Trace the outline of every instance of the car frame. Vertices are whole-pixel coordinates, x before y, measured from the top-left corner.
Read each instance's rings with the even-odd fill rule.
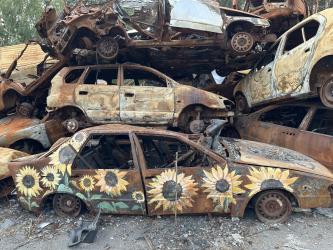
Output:
[[[286,221],[292,210],[292,206],[303,208],[326,207],[332,206],[332,192],[333,174],[319,163],[294,151],[256,142],[228,139],[218,139],[219,124],[209,129],[211,136],[190,135],[169,131],[124,125],[115,125],[109,124],[82,130],[70,138],[65,139],[55,145],[45,154],[13,162],[9,166],[17,187],[20,204],[25,208],[34,212],[40,212],[46,203],[51,202],[57,214],[61,216],[66,215],[77,216],[83,207],[93,211],[100,210],[104,213],[142,215],[198,214],[203,213],[229,214],[234,217],[242,217],[246,208],[250,205],[254,206],[257,216],[261,221],[274,223]],[[152,151],[163,149],[160,155]],[[117,158],[116,163],[109,163]]]
[[[294,150],[310,157],[318,161],[333,172],[333,150],[331,146],[333,141],[333,127],[330,123],[328,118],[333,111],[317,102],[305,102],[303,103],[289,103],[277,105],[271,105],[248,115],[237,116],[234,120],[235,127],[242,139],[251,140],[276,145]]]
[[[299,99],[308,98],[312,96],[319,96],[323,104],[328,107],[333,107],[333,97],[330,91],[333,85],[333,79],[331,70],[333,63],[333,50],[327,45],[332,43],[333,39],[333,35],[330,28],[333,22],[332,14],[333,9],[331,8],[311,16],[295,26],[282,35],[266,54],[263,58],[259,60],[250,73],[243,79],[239,83],[234,90],[234,95],[236,102],[237,109],[241,112],[245,113],[249,112],[251,108],[275,101],[281,101],[291,99]]]
[[[146,63],[147,56],[151,57],[154,67],[170,75],[178,73],[186,72],[190,75],[204,69],[210,71],[216,68],[226,71],[231,65],[230,60],[234,59],[234,65],[231,70],[237,70],[247,68],[251,63],[244,60],[244,55],[249,55],[248,60],[255,60],[253,54],[260,54],[266,43],[275,42],[276,36],[268,33],[269,21],[259,16],[245,12],[219,6],[219,2],[214,0],[206,1],[197,0],[185,1],[164,0],[160,1],[111,1],[97,5],[91,5],[80,2],[76,5],[71,7],[67,6],[61,14],[57,15],[54,8],[48,6],[36,26],[38,32],[42,38],[47,40],[50,52],[59,58],[69,57],[75,48],[94,51],[100,56],[100,62],[104,59],[111,63],[114,59],[134,62],[142,64]],[[216,59],[205,59],[208,52]],[[186,4],[191,4],[192,8],[185,8]],[[163,64],[158,60],[163,58]],[[184,56],[188,59],[184,62]],[[193,65],[188,67],[189,62]],[[169,58],[168,54],[173,54]]]
[[[122,123],[138,125],[160,126],[178,128],[188,132],[199,133],[205,128],[205,124],[212,118],[228,118],[234,115],[230,110],[233,103],[224,97],[202,90],[193,87],[180,84],[155,69],[135,64],[113,64],[111,65],[95,65],[64,68],[54,77],[47,101],[47,109],[50,113],[50,119],[59,119],[64,122],[67,129],[71,132],[75,132],[80,128],[98,124],[115,123]],[[132,79],[123,79],[127,77]]]

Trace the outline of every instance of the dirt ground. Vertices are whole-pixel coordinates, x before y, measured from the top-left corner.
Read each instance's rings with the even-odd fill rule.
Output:
[[[261,249],[286,249],[299,250],[314,249],[329,250],[333,249],[333,209],[324,209],[320,210],[306,211],[294,213],[287,224],[266,225],[256,220],[251,210],[247,211],[244,219],[203,215],[199,216],[178,216],[176,225],[174,217],[156,217],[152,218],[140,216],[101,216],[96,241],[91,244],[81,244],[72,249],[150,249]],[[0,201],[0,249],[67,249],[68,237],[68,231],[78,226],[81,220],[93,219],[93,215],[85,214],[78,218],[62,218],[55,216],[52,210],[46,211],[38,217],[22,209],[14,198]],[[53,222],[41,230],[37,226],[44,222]]]

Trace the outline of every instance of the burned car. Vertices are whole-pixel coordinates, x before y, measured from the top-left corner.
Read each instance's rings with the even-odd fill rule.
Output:
[[[77,216],[84,207],[96,212],[100,209],[103,213],[120,214],[145,215],[153,216],[160,215],[214,213],[242,217],[247,206],[253,206],[259,220],[272,223],[285,222],[292,211],[292,207],[309,208],[332,206],[333,176],[324,166],[308,157],[287,149],[255,142],[221,138],[216,133],[219,129],[212,128],[208,135],[189,135],[169,131],[125,125],[113,125],[109,124],[82,130],[51,149],[46,153],[29,159],[12,162],[9,167],[16,184],[20,204],[25,208],[35,212],[41,211],[48,202],[52,202],[55,212],[59,215]]]
[[[328,107],[333,107],[333,80],[332,76],[333,56],[333,49],[329,46],[333,41],[333,9],[331,8],[311,16],[300,23],[281,36],[261,60],[259,60],[250,73],[243,79],[239,82],[234,91],[235,100],[237,109],[241,112],[248,112],[253,107],[275,101],[308,98],[312,96],[319,96],[323,104]]]
[[[313,158],[324,165],[333,172],[333,150],[332,146],[333,136],[333,110],[327,108],[317,103],[300,103],[273,105],[269,106],[249,115],[238,116],[235,120],[235,126],[242,139],[253,140],[280,146],[294,150]]]
[[[283,34],[287,30],[292,27],[305,18],[309,16],[309,9],[306,1],[302,0],[246,0],[243,10],[250,13],[255,14],[268,19],[271,23],[271,31],[279,35]],[[233,0],[234,5],[237,5],[237,0]]]
[[[15,188],[15,186],[8,167],[9,162],[15,159],[28,156],[26,153],[12,149],[0,147],[0,156],[1,154],[0,163],[0,197],[4,197],[10,194]]]
[[[58,71],[65,65],[65,61],[49,60],[50,58],[46,55],[43,61],[36,65],[29,67],[17,66],[20,64],[20,60],[25,57],[25,53],[30,45],[35,44],[29,41],[23,49],[13,61],[7,70],[0,75],[0,117],[4,117],[8,113],[15,113],[20,107],[20,103],[29,103],[35,114],[38,113],[39,118],[41,118],[45,112],[45,102],[48,90],[50,86],[51,80]],[[24,60],[29,60],[25,58]]]
[[[8,115],[7,117],[0,119],[0,147],[7,147],[31,154],[34,154],[43,152],[50,148],[51,145],[60,138],[64,136],[67,132],[64,128],[59,122],[55,120],[43,121],[36,118],[32,118],[25,116],[21,115],[17,113],[17,114]]]
[[[133,64],[116,64],[114,65],[100,65],[69,67],[65,67],[54,77],[47,101],[47,107],[50,119],[57,119],[64,123],[69,132],[75,132],[80,128],[86,127],[97,124],[116,123],[123,123],[137,125],[160,126],[175,128],[179,128],[187,132],[196,133],[201,133],[211,118],[227,118],[233,116],[233,112],[230,111],[233,103],[224,97],[186,85],[182,85],[156,70],[144,66]]]
[[[149,65],[175,77],[178,74],[184,75],[202,71],[209,71],[218,68],[225,72],[230,71],[229,67],[237,70],[241,68],[248,68],[256,57],[257,53],[261,52],[267,43],[275,41],[276,36],[267,33],[267,29],[270,25],[268,20],[252,14],[227,8],[220,7],[218,1],[212,0],[207,1],[197,0],[183,1],[165,0],[161,1],[153,0],[137,1],[119,0],[107,1],[101,0],[99,4],[79,1],[75,6],[65,8],[59,16],[53,7],[48,7],[36,27],[40,36],[48,41],[50,53],[58,56],[58,58],[70,56],[74,49],[80,49],[93,51],[97,53],[99,57],[98,61],[108,60],[109,64],[113,59],[120,63],[129,61],[143,64],[149,61]],[[245,55],[249,55],[248,60],[243,59]],[[233,59],[233,64],[229,63]]]

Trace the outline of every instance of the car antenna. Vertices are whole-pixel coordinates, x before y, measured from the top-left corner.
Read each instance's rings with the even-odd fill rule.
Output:
[[[175,218],[174,222],[177,227],[177,207],[176,205],[178,197],[177,196],[178,179],[178,149],[175,156],[175,175],[176,173],[175,180],[176,183],[175,188],[175,194],[174,211],[175,217],[173,218]]]

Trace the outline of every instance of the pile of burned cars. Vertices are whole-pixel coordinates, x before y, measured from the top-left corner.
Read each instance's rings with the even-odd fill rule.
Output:
[[[253,208],[259,221],[271,223],[285,222],[294,208],[332,207],[333,185],[332,160],[324,155],[316,155],[318,148],[312,133],[331,133],[330,105],[331,99],[331,50],[326,46],[333,38],[331,30],[332,9],[305,18],[308,14],[298,11],[298,21],[305,19],[277,39],[281,30],[274,29],[273,18],[264,17],[270,10],[264,0],[265,13],[221,7],[217,1],[132,0],[88,1],[66,6],[60,15],[49,5],[36,25],[41,40],[37,42],[46,53],[45,59],[36,66],[36,74],[28,74],[23,82],[15,77],[18,62],[24,53],[25,48],[1,76],[0,97],[0,145],[15,150],[12,158],[7,160],[3,177],[8,182],[7,195],[15,186],[19,202],[25,208],[38,214],[50,203],[58,216],[77,216],[85,209],[92,211],[112,214],[157,215],[214,213],[242,217],[246,208]],[[261,124],[272,121],[277,126],[290,126],[311,131],[307,137],[314,148],[301,146],[302,140],[285,139],[291,143],[284,143],[280,133],[296,138],[298,132]],[[326,105],[303,103],[280,104],[249,114],[261,105],[276,101],[313,97],[317,97]],[[222,83],[207,87],[203,82],[214,80],[218,76]],[[329,152],[329,139],[324,138],[326,148]]]

